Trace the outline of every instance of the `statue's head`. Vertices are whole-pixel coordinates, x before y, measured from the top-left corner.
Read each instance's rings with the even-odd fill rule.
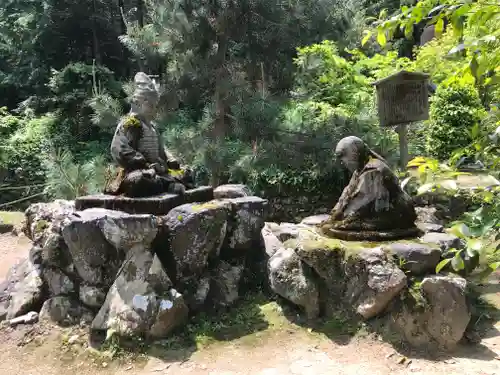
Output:
[[[344,166],[352,173],[357,170],[362,168],[366,162],[367,156],[369,155],[370,151],[368,147],[363,140],[357,137],[353,136],[349,136],[340,140],[336,147],[335,151],[336,155],[341,161]]]
[[[156,114],[159,98],[159,92],[156,84],[149,76],[142,72],[138,72],[134,78],[135,90],[132,96],[131,101],[132,111],[149,119],[153,119]]]

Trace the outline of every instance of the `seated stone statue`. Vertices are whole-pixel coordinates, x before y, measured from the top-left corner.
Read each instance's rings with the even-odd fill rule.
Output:
[[[131,101],[131,112],[121,120],[116,129],[111,146],[111,154],[119,168],[115,175],[109,176],[104,192],[113,195],[123,195],[131,197],[143,197],[156,195],[164,193],[183,194],[185,190],[194,188],[194,182],[190,170],[181,170],[179,163],[165,148],[160,134],[152,121],[156,114],[159,100],[159,94],[153,79],[141,72],[136,74],[134,81],[136,88]]]
[[[336,148],[337,156],[352,175],[349,183],[343,191],[339,200],[333,209],[329,218],[320,225],[325,234],[339,239],[368,241],[385,240],[417,236],[419,232],[415,224],[417,216],[411,199],[402,189],[397,178],[383,159],[369,148],[362,140],[353,136],[341,139]]]

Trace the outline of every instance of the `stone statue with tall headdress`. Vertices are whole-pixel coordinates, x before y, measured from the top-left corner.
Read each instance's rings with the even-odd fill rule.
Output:
[[[134,77],[135,90],[131,98],[131,112],[121,119],[116,129],[111,146],[111,153],[115,162],[119,167],[116,175],[110,177],[105,188],[105,194],[124,195],[132,197],[141,197],[157,195],[163,193],[183,194],[185,190],[194,187],[193,180],[190,171],[181,169],[179,163],[165,148],[161,135],[153,121],[156,115],[159,101],[159,92],[157,84],[146,73],[140,72]]]
[[[344,189],[338,201],[331,212],[330,218],[321,224],[324,233],[333,237],[346,240],[373,240],[373,241],[412,237],[420,233],[414,222],[417,217],[411,197],[402,190],[397,177],[388,166],[384,159],[373,151],[359,137],[349,136],[341,140],[336,147],[336,155],[352,175],[348,185]]]

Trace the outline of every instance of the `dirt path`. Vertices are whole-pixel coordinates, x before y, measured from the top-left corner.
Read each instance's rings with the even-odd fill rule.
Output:
[[[132,357],[126,356],[119,360],[111,360],[86,348],[85,334],[78,332],[80,338],[73,344],[63,344],[74,332],[44,326],[23,327],[13,330],[4,328],[0,333],[0,374],[17,375],[54,375],[76,373],[80,375],[152,375],[156,374],[195,375],[323,375],[338,374],[353,375],[368,374],[372,375],[403,374],[438,375],[487,375],[500,374],[500,323],[493,327],[481,344],[461,346],[450,356],[438,356],[433,360],[420,358],[416,355],[409,355],[406,359],[392,349],[389,345],[369,337],[354,338],[347,342],[332,341],[322,334],[308,331],[289,322],[283,316],[275,317],[267,329],[229,341],[216,343],[198,350],[185,349],[181,352],[158,347],[147,356]],[[4,277],[10,264],[27,255],[29,243],[26,238],[5,235],[0,237],[0,279]],[[500,297],[499,288],[491,288],[490,295],[492,299]]]
[[[23,235],[19,236],[13,236],[9,234],[2,234],[0,237],[0,280],[3,280],[6,276],[11,266],[16,263],[22,259],[26,259],[28,255],[31,244],[29,239]]]

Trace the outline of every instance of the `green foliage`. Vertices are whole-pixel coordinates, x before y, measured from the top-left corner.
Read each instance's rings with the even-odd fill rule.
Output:
[[[75,164],[71,153],[67,151],[58,151],[49,155],[45,163],[47,183],[46,183],[45,194],[50,197],[55,198],[72,200],[79,196],[101,192],[105,182],[105,166],[103,157],[96,157],[92,160],[84,164]]]
[[[446,193],[450,192],[455,193],[458,188],[456,181],[457,177],[466,173],[456,171],[447,165],[435,159],[421,157],[417,157],[410,161],[407,166],[409,168],[416,168],[417,173],[409,176],[402,181],[401,186],[411,191],[411,182],[417,181],[417,187],[414,187],[412,193],[419,195],[425,194],[430,192],[439,193]]]
[[[464,249],[452,249],[446,254],[444,259],[436,266],[436,272],[438,273],[450,264],[452,270],[464,276],[469,276],[473,275],[480,280],[488,276],[493,272],[500,267],[500,262],[492,261],[499,253],[499,242],[492,240],[485,235],[494,227],[492,218],[488,217],[488,223],[485,225],[476,229],[474,234],[464,222],[458,222],[448,231],[463,240],[466,245]],[[482,209],[469,214],[469,217],[482,216]],[[481,217],[472,220],[482,220],[485,218]]]
[[[420,0],[414,7],[402,6],[400,12],[387,20],[387,14],[381,14],[378,21],[374,24],[375,30],[367,31],[365,41],[375,34],[377,42],[384,48],[388,39],[392,39],[398,29],[402,29],[407,37],[411,37],[414,27],[421,22],[434,25],[437,36],[441,36],[444,30],[445,20],[448,20],[455,38],[455,47],[444,51],[451,57],[464,61],[463,67],[454,73],[458,75],[467,74],[473,75],[475,87],[479,90],[482,103],[487,106],[492,100],[491,92],[497,89],[500,82],[499,76],[500,50],[500,4],[486,0],[481,0],[473,2],[458,0]],[[439,63],[433,70],[442,65],[440,58]],[[451,65],[445,67],[445,71],[449,71]],[[448,45],[442,44],[443,48]]]
[[[5,171],[5,176],[3,180],[3,184],[14,187],[23,186],[27,186],[26,190],[15,190],[2,192],[0,200],[0,203],[4,203],[19,199],[28,197],[34,193],[41,191],[39,187],[34,188],[30,188],[30,186],[44,183],[45,172],[43,162],[46,156],[49,145],[47,141],[50,129],[54,127],[56,122],[56,117],[50,114],[42,117],[34,118],[20,116],[16,116],[4,111],[0,119],[0,124],[10,124],[9,128],[11,135],[2,146],[3,161],[0,165]],[[14,127],[15,131],[11,132]]]
[[[485,113],[478,96],[477,92],[473,87],[461,84],[461,81],[456,81],[448,85],[439,87],[435,95],[432,99],[430,111],[431,120],[428,125],[426,130],[427,138],[427,152],[432,156],[441,160],[448,159],[457,148],[462,148],[467,146],[471,143],[472,138],[469,130],[478,123],[484,117]]]
[[[352,64],[345,59],[339,56],[338,50],[334,43],[330,41],[324,41],[320,44],[316,44],[298,49],[298,56],[295,60],[298,70],[295,81],[296,82],[295,89],[298,97],[317,102],[321,102],[328,103],[338,114],[347,115],[352,115],[357,113],[362,105],[367,101],[371,99],[371,91],[364,76],[357,73]]]

